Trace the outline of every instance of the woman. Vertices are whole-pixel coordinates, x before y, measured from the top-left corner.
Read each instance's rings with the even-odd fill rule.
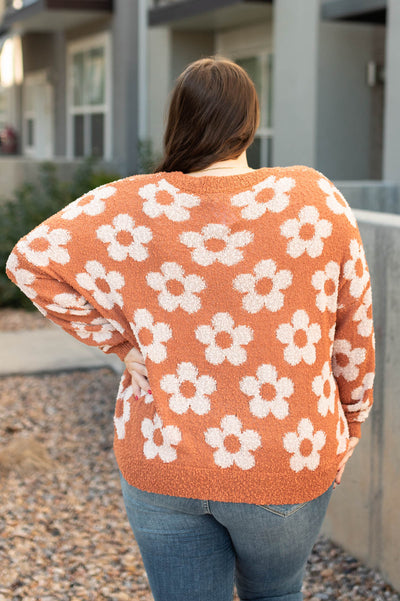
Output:
[[[360,428],[372,405],[374,354],[370,279],[360,236],[353,214],[341,194],[323,174],[305,166],[250,169],[245,156],[260,121],[255,87],[243,69],[223,57],[210,57],[190,64],[178,79],[170,103],[163,161],[154,174],[129,177],[90,191],[24,237],[16,246],[8,261],[8,274],[49,318],[82,341],[118,355],[127,365],[116,399],[114,445],[128,518],[140,548],[155,601],[231,601],[234,582],[242,600],[299,601],[306,562],[319,531],[335,483],[339,484],[347,461],[361,435]]]

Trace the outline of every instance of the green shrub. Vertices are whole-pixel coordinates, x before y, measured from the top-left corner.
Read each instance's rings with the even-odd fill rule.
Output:
[[[18,240],[46,219],[80,196],[92,189],[120,178],[120,174],[96,170],[96,159],[91,157],[82,161],[69,182],[58,179],[56,165],[50,162],[40,163],[38,183],[24,183],[15,190],[13,198],[0,203],[0,307],[10,306],[28,309],[34,308],[31,302],[8,278],[5,273],[5,267],[8,256]]]

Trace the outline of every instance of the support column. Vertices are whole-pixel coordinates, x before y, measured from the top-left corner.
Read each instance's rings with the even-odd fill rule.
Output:
[[[383,179],[400,183],[400,114],[399,110],[400,104],[400,81],[399,77],[400,69],[400,4],[398,0],[387,0],[387,21],[386,44],[385,89],[384,136],[383,153]]]
[[[274,139],[273,162],[275,166],[281,166],[297,164],[316,165],[317,126],[317,86],[318,64],[318,43],[320,12],[320,0],[274,0],[274,66],[273,119]]]
[[[113,103],[112,112],[113,116],[112,125],[112,158],[123,177],[132,174],[137,170],[138,156],[138,88],[139,79],[138,58],[139,50],[138,36],[139,16],[138,5],[140,0],[115,0],[114,5],[112,36],[112,95]]]

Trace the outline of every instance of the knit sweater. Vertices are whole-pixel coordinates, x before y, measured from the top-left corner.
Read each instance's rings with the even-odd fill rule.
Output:
[[[263,504],[303,503],[322,494],[332,484],[350,436],[361,437],[360,427],[371,407],[374,372],[374,342],[370,277],[359,231],[350,206],[329,179],[311,167],[299,166],[263,168],[241,175],[196,177],[176,171],[129,177],[92,189],[19,240],[8,259],[7,274],[48,318],[81,341],[123,358],[133,346],[144,355],[151,391],[135,400],[130,374],[125,370],[118,390],[114,418],[114,451],[121,473],[130,484],[146,491],[191,498]]]

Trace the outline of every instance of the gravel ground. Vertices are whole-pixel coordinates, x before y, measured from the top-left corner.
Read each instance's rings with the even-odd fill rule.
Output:
[[[2,308],[0,311],[0,332],[3,331],[31,330],[51,327],[51,322],[47,319],[36,309],[32,311],[28,311],[20,309]]]
[[[152,601],[152,597],[138,550],[125,515],[116,464],[112,450],[114,401],[118,386],[118,376],[106,369],[35,377],[7,377],[0,380],[0,480],[2,484],[0,491],[0,563],[1,567],[0,601]],[[327,539],[319,537],[309,561],[304,588],[304,600],[375,601],[400,601],[400,596],[384,582],[380,574],[367,568]]]

